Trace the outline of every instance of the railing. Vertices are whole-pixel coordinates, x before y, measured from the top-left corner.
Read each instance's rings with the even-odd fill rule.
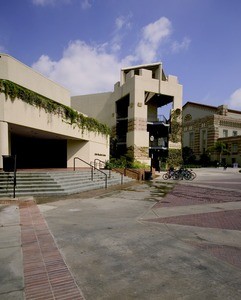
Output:
[[[111,168],[113,169],[108,169],[109,171],[109,179],[111,176],[111,171],[113,170],[118,173],[121,174],[121,184],[123,184],[123,176],[126,175],[122,173],[122,172],[115,168]],[[105,164],[106,162],[103,161],[99,159],[95,159],[94,161],[94,165],[96,165],[96,161],[98,161]]]
[[[94,170],[96,170],[105,175],[105,189],[107,189],[107,174],[104,172],[98,169],[94,166],[93,166],[87,162],[82,159],[78,157],[74,157],[74,172],[76,168],[75,167],[75,162],[77,159],[83,162],[89,166],[91,167],[91,179],[93,182],[94,176]]]
[[[167,120],[165,116],[163,115],[158,114],[157,118],[159,122],[167,123]]]
[[[134,173],[136,176],[137,174],[137,180],[141,180],[142,179],[141,176],[142,178],[141,174],[142,175],[140,171],[134,170],[129,168],[125,168],[124,170],[124,174],[126,177],[126,172],[129,171],[127,172]]]
[[[169,123],[168,121],[164,115],[157,115],[156,117],[152,117],[148,118],[147,122],[156,123],[162,123],[166,126],[168,125],[169,127]]]
[[[120,174],[121,174],[121,184],[123,184],[123,178],[124,174],[122,172],[115,168],[111,169]]]

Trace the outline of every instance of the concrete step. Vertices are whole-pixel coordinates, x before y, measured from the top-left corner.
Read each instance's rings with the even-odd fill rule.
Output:
[[[17,172],[16,177],[15,197],[22,196],[37,195],[41,196],[54,195],[67,195],[89,190],[105,188],[105,182],[107,178],[107,186],[117,185],[121,184],[121,175],[114,172],[109,173],[108,169],[101,172],[95,170],[93,173],[93,182],[91,179],[91,170],[84,170],[82,171],[56,171],[52,172],[48,171],[34,172]],[[0,172],[0,197],[4,197],[8,196],[12,198],[13,192],[14,173]],[[123,183],[124,183],[134,180],[127,177],[123,177]]]

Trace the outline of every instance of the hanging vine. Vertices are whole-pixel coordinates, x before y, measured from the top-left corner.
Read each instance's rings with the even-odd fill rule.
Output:
[[[63,121],[70,123],[72,125],[76,124],[79,128],[84,129],[106,135],[110,135],[110,130],[108,126],[99,122],[95,118],[87,117],[73,109],[60,103],[58,103],[52,100],[34,92],[12,82],[8,80],[0,79],[0,93],[4,93],[7,101],[9,97],[11,101],[15,101],[15,99],[20,99],[26,103],[45,110],[45,112],[55,114],[61,115]]]
[[[171,126],[169,138],[171,142],[176,143],[181,142],[182,131],[181,116],[181,109],[175,109],[177,110],[173,110],[171,114]]]

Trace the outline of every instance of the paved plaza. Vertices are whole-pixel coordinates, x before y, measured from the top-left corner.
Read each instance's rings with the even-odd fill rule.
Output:
[[[142,300],[231,299],[241,299],[241,173],[236,169],[216,169],[196,169],[197,177],[194,181],[163,181],[162,172],[153,180],[121,187],[58,198],[42,198],[2,199],[0,207],[0,299],[51,299],[124,300],[135,299]]]

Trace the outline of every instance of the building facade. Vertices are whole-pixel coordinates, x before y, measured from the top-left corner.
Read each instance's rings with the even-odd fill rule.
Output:
[[[0,169],[4,168],[2,156],[16,155],[17,159],[17,168],[62,168],[73,167],[73,163],[74,157],[80,157],[87,162],[93,162],[96,158],[109,159],[109,136],[107,127],[99,122],[95,122],[87,116],[77,112],[71,108],[70,94],[68,90],[50,80],[8,55],[4,54],[0,54]],[[85,166],[84,163],[78,162],[78,166]]]
[[[229,152],[222,154],[222,163],[225,164],[232,165],[237,163],[241,167],[241,111],[229,109],[226,105],[221,105],[217,107],[190,102],[187,102],[183,107],[183,147],[188,147],[192,149],[197,159],[200,159],[201,154],[209,154],[209,149],[211,149],[217,141],[223,142]],[[216,154],[210,153],[211,159],[214,160],[219,160],[217,152]]]
[[[122,69],[120,81],[115,84],[113,92],[107,93],[89,95],[77,96],[71,98],[71,106],[79,111],[81,110],[90,116],[95,118],[111,127],[112,131],[112,141],[114,144],[114,150],[117,157],[123,155],[128,151],[132,153],[135,160],[149,164],[158,169],[161,160],[167,158],[169,149],[181,149],[181,131],[179,132],[182,120],[181,116],[182,106],[182,87],[175,76],[166,76],[161,63],[154,63],[156,64],[140,65]],[[168,112],[164,114],[166,107]]]

